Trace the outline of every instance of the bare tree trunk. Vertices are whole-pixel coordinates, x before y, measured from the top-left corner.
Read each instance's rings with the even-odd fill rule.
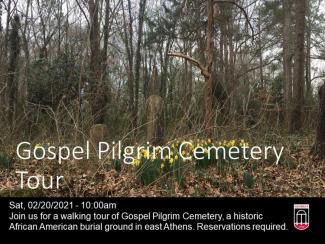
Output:
[[[103,74],[104,74],[107,67],[108,46],[109,36],[110,17],[110,0],[105,0],[105,18],[103,34],[104,36],[103,53],[102,57],[103,63]]]
[[[2,5],[0,1],[0,33],[1,35],[3,30],[2,23]]]
[[[29,75],[30,73],[30,52],[28,43],[27,30],[29,14],[31,2],[31,0],[27,0],[26,7],[24,26],[22,33],[22,41],[21,45],[24,52],[25,57],[24,70],[24,76],[19,83],[18,90],[17,109],[18,107],[17,113],[20,118],[22,118],[25,109],[28,93],[27,95],[28,90],[27,88]]]
[[[24,28],[22,33],[23,49],[25,54],[26,60],[26,70],[28,69],[30,60],[30,52],[28,46],[27,30],[28,22],[29,11],[30,9],[31,0],[27,0],[26,7],[25,19]]]
[[[160,77],[161,77],[160,82],[160,93],[159,93],[162,98],[165,99],[167,92],[167,83],[169,59],[168,53],[169,53],[172,41],[170,37],[169,36],[166,45],[164,52],[163,49],[163,45],[161,48],[161,52],[160,56],[161,60],[162,69]]]
[[[10,32],[9,39],[9,43],[10,47],[9,52],[8,77],[7,84],[8,109],[8,120],[13,130],[15,129],[16,119],[18,91],[18,74],[19,70],[18,67],[20,51],[20,39],[19,34],[20,20],[18,15],[15,15],[12,24],[12,28]]]
[[[231,25],[230,21],[231,21],[230,15],[231,7],[228,5],[221,3],[220,5],[221,9],[220,14],[222,19],[221,26],[221,35],[220,40],[223,45],[221,49],[223,52],[222,58],[222,63],[221,68],[222,66],[223,71],[221,79],[225,83],[226,87],[227,97],[223,102],[223,111],[225,115],[228,115],[223,117],[230,119],[230,115],[233,111],[234,99],[234,95],[233,93],[234,89],[234,85],[232,77],[232,61],[231,61],[233,54],[231,49],[232,41],[230,41],[231,35]]]
[[[5,55],[7,58],[8,49],[9,35],[9,31],[11,15],[11,5],[12,1],[10,0],[8,1],[7,10],[6,24],[5,37]]]
[[[305,96],[308,102],[312,97],[311,80],[311,57],[310,59],[311,53],[311,27],[312,29],[311,16],[310,1],[308,1],[307,8],[307,19],[306,38],[306,64],[305,62],[306,70],[306,92]]]
[[[147,141],[154,145],[162,145],[164,140],[163,138],[164,132],[163,107],[164,109],[163,100],[160,96],[156,95],[152,95],[148,97],[147,104],[147,124],[148,122],[147,129]]]
[[[133,111],[133,122],[135,129],[137,126],[138,109],[139,103],[139,87],[140,77],[141,57],[141,46],[143,38],[143,27],[145,14],[146,4],[146,0],[141,0],[139,4],[138,29],[138,35],[136,51],[135,58],[135,101]]]
[[[283,0],[283,13],[284,17],[283,30],[283,67],[284,73],[283,71],[284,76],[283,79],[284,83],[283,85],[284,89],[284,93],[285,111],[286,122],[289,128],[290,118],[290,114],[292,99],[292,76],[293,78],[292,69],[292,63],[291,44],[292,40],[291,39],[290,29],[291,23],[291,0]]]
[[[58,27],[58,52],[60,55],[61,51],[61,43],[62,37],[61,30],[62,14],[61,16],[62,12],[62,0],[59,0],[58,15],[58,25],[57,23]]]
[[[144,68],[143,89],[143,95],[146,100],[150,94],[149,94],[148,90],[150,82],[151,72],[151,60],[150,53],[149,49],[146,49],[144,55],[144,60],[143,64],[144,66],[143,70]]]
[[[3,32],[2,19],[2,9],[3,5],[1,1],[0,4],[0,72],[2,73],[4,72],[5,64],[4,66],[5,60],[5,55],[6,57],[4,46]],[[5,95],[3,96],[1,92],[0,93],[0,104],[3,104],[1,105],[0,106],[0,119],[2,119],[2,114],[3,116],[2,109],[6,106],[4,106],[6,102]],[[0,85],[3,85],[4,83],[3,81],[4,79],[5,78],[0,76]]]
[[[181,102],[183,105],[183,107],[186,107],[187,103],[187,99],[188,85],[187,81],[188,77],[188,62],[185,58],[184,62],[184,66],[183,81],[181,85],[183,92],[182,94],[185,94]],[[188,55],[187,44],[187,40],[184,40],[183,43],[184,52],[187,56]]]
[[[221,32],[220,35],[219,52],[219,71],[221,80],[225,81],[224,63],[224,38],[225,40],[224,35],[225,35],[224,32],[225,32],[224,28],[224,24],[222,21],[220,29]]]
[[[188,93],[189,97],[187,97],[191,99],[193,95],[193,80],[192,67],[192,63],[189,63],[188,72],[188,76],[187,80],[188,84]],[[191,56],[192,54],[191,49],[189,55]]]
[[[153,66],[150,82],[148,86],[149,96],[152,95],[158,95],[159,93],[159,86],[158,75],[158,71],[156,65],[154,65],[154,68]]]
[[[147,118],[147,131],[146,135],[147,137],[147,141],[155,145],[162,145],[164,138],[164,108],[163,97],[159,96],[160,90],[158,76],[158,71],[156,65],[154,63],[150,82],[148,86],[149,95],[146,101],[147,102],[146,106]]]
[[[40,49],[40,53],[39,56],[41,60],[47,60],[48,58],[48,53],[47,46],[50,39],[47,38],[47,30],[46,25],[43,14],[42,13],[42,8],[40,0],[38,0],[36,1],[37,5],[37,9],[39,16],[40,21],[41,31],[40,30],[42,37],[42,45]]]
[[[214,49],[214,1],[212,0],[208,0],[207,9],[208,13],[207,36],[207,42],[206,53],[207,57],[206,70],[207,74],[205,78],[206,82],[205,83],[205,124],[206,132],[208,136],[212,136],[213,132],[214,113],[213,112],[213,75]]]
[[[91,85],[90,83],[91,91],[91,95],[90,99],[92,111],[93,116],[95,124],[100,124],[104,122],[105,112],[105,90],[101,84],[101,75],[102,71],[100,50],[100,28],[98,14],[99,4],[99,0],[89,0],[88,3],[89,6],[90,24],[90,69]]]
[[[228,80],[231,85],[231,88],[230,93],[231,91],[230,98],[231,103],[230,110],[230,114],[235,115],[236,105],[237,89],[237,85],[236,80],[234,76],[235,72],[235,57],[234,48],[233,37],[234,33],[233,27],[233,23],[232,6],[230,6],[228,10],[228,12],[229,10],[227,23],[228,27],[228,37],[229,55],[229,59]]]
[[[325,157],[325,83],[320,87],[319,92],[319,107],[318,124],[316,134],[316,140],[311,152],[317,157],[324,159]]]
[[[304,85],[305,81],[304,77],[305,59],[305,48],[304,44],[305,38],[305,26],[306,4],[306,0],[301,0],[296,2],[296,40],[295,53],[294,76],[293,99],[293,104],[291,114],[290,123],[290,127],[289,129],[291,133],[293,133],[301,130],[303,122],[303,117],[304,95]]]
[[[124,42],[126,50],[127,60],[128,83],[128,89],[129,95],[128,108],[131,115],[133,114],[134,108],[134,76],[133,67],[134,63],[133,61],[134,57],[133,48],[133,19],[131,15],[131,4],[130,0],[128,0],[128,6],[129,20],[127,21],[123,3],[122,4],[122,9],[124,25]],[[134,127],[134,125],[131,126]]]
[[[89,3],[90,24],[90,63],[91,77],[94,79],[93,82],[95,84],[99,81],[101,77],[100,66],[100,32],[98,16],[99,1],[97,0],[89,0],[88,5]]]
[[[307,37],[306,46],[307,44],[306,51],[306,87],[306,98],[309,99],[312,97],[311,77],[311,58],[310,60],[311,52],[311,40],[310,31],[308,31],[307,33]]]
[[[263,54],[262,45],[261,28],[261,15],[259,11],[258,24],[258,40],[259,56],[259,61],[260,69],[259,67],[260,83],[262,88],[264,88],[264,82],[263,65]]]

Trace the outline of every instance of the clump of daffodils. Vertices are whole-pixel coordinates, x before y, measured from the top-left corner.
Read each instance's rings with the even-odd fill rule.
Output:
[[[217,163],[221,163],[223,160],[215,160],[216,157],[212,158],[208,157],[209,153],[209,147],[215,146],[216,147],[223,147],[227,149],[234,147],[249,147],[249,144],[243,139],[235,139],[218,141],[209,138],[207,139],[195,139],[187,140],[188,143],[182,144],[184,141],[178,139],[167,143],[169,150],[164,149],[161,145],[156,151],[156,147],[151,146],[145,149],[141,149],[140,152],[139,157],[134,159],[132,165],[138,170],[140,179],[145,184],[149,184],[156,180],[159,177],[163,175],[171,175],[175,176],[177,180],[181,182],[183,178],[185,168],[190,168],[186,165],[193,165],[196,167],[202,167]],[[199,159],[193,156],[196,147],[202,148],[202,155]]]
[[[34,151],[36,156],[41,157],[42,157],[44,148],[48,148],[53,145],[49,142],[43,142],[41,143],[36,143],[34,146]]]

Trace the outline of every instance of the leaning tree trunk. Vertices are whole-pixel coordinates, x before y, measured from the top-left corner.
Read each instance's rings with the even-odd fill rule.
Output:
[[[320,87],[319,92],[319,107],[318,124],[316,134],[316,139],[312,152],[314,155],[322,159],[325,159],[325,83]]]
[[[183,58],[190,62],[201,70],[201,74],[204,76],[205,80],[204,98],[205,124],[205,129],[207,136],[212,136],[213,132],[214,123],[214,119],[215,115],[213,106],[214,80],[214,74],[213,69],[215,58],[214,59],[215,46],[214,40],[215,30],[214,25],[215,15],[214,4],[218,2],[221,3],[228,3],[234,5],[244,12],[245,17],[249,24],[252,30],[252,36],[254,36],[254,32],[253,28],[250,23],[249,18],[245,10],[239,5],[234,1],[221,1],[207,0],[207,9],[208,19],[207,17],[206,46],[205,55],[202,56],[202,60],[197,60],[191,57],[181,53],[173,52],[168,53],[168,56],[177,57]],[[223,56],[227,56],[226,54]],[[201,61],[205,60],[205,62]]]

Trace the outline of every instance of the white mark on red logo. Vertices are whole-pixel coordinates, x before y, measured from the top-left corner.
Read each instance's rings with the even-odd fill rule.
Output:
[[[306,230],[309,226],[309,204],[294,204],[294,227],[298,230]]]

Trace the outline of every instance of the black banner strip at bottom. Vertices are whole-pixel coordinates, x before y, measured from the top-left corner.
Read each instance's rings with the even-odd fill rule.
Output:
[[[306,237],[318,240],[324,237],[325,228],[324,221],[324,198],[0,198],[1,224],[0,233],[33,232],[91,232],[111,234],[124,232],[133,233],[163,233],[168,232],[220,234],[225,235],[239,234],[252,235],[262,235],[302,237]]]

